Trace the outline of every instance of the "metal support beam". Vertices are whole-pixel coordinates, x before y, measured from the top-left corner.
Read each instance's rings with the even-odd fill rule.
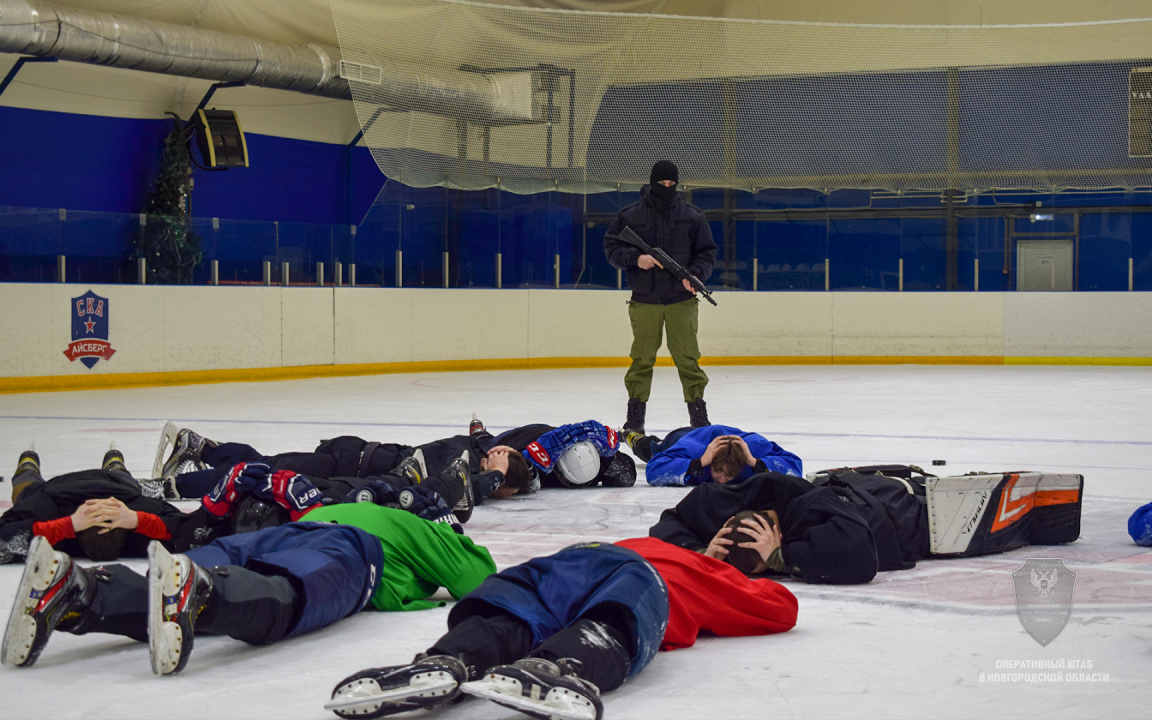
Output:
[[[946,290],[953,291],[958,288],[958,225],[955,212],[956,189],[960,184],[959,178],[960,138],[960,91],[959,70],[955,68],[948,68],[946,76],[946,115],[947,190],[945,190],[946,222]]]
[[[26,62],[57,62],[57,57],[19,57],[16,62],[0,84],[0,95],[2,95]]]
[[[245,86],[244,82],[237,81],[235,82],[221,82],[213,84],[208,90],[198,105],[196,110],[204,109],[214,94],[216,90],[230,88]]]

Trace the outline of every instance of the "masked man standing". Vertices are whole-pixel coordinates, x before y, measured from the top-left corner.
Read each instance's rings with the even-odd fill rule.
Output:
[[[708,223],[701,209],[683,200],[677,189],[678,169],[671,161],[661,160],[652,167],[649,184],[642,187],[640,200],[622,209],[606,234],[604,244],[607,259],[614,267],[626,271],[631,295],[629,313],[634,339],[630,354],[632,363],[625,376],[625,384],[629,395],[627,417],[624,429],[644,434],[646,403],[649,398],[656,355],[662,343],[662,330],[666,328],[669,351],[678,371],[692,427],[709,425],[703,394],[709,379],[699,365],[700,352],[697,340],[699,299],[688,281],[678,279],[651,256],[620,240],[618,235],[626,225],[651,246],[661,248],[700,280],[706,282],[714,266],[717,250]]]

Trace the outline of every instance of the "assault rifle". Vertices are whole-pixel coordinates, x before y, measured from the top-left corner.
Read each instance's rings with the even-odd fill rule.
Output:
[[[650,246],[628,227],[625,226],[618,236],[620,240],[639,249],[644,253],[653,257],[663,268],[681,280],[687,280],[694,289],[713,305],[718,305],[712,297],[711,292],[707,290],[703,282],[667,254],[663,249]]]

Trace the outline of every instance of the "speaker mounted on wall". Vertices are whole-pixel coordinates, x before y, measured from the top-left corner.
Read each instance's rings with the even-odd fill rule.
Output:
[[[230,110],[198,109],[193,119],[196,141],[205,167],[218,168],[248,167],[249,163],[245,137],[236,113]]]

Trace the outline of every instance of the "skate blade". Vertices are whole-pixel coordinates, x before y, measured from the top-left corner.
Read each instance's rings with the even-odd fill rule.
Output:
[[[26,565],[6,628],[0,655],[0,660],[4,665],[15,666],[21,665],[27,660],[36,631],[35,618],[28,614],[28,609],[38,603],[39,599],[31,597],[33,592],[42,593],[52,584],[59,563],[51,546],[44,537],[36,536],[31,544],[26,561]]]
[[[417,448],[414,452],[412,457],[416,460],[419,466],[422,479],[423,478],[428,478],[428,472],[426,462],[421,448]]]
[[[164,621],[163,610],[164,597],[175,595],[180,588],[178,566],[172,562],[172,557],[159,542],[154,541],[149,544],[148,552],[149,564],[149,595],[148,622],[150,659],[153,673],[157,675],[171,675],[179,665],[182,631],[178,624]]]
[[[162,433],[155,458],[151,478],[157,478],[161,477],[166,452],[169,447],[174,447],[175,440],[179,430],[177,426],[171,422],[166,422],[164,427]]]
[[[408,698],[425,698],[445,695],[458,687],[456,680],[447,672],[429,672],[415,675],[407,685],[381,690],[377,682],[370,679],[343,692],[340,697],[334,698],[323,706],[327,710],[345,710],[361,708],[373,710],[381,704],[388,702],[401,702]]]
[[[590,704],[558,706],[548,704],[547,700],[555,691],[550,692],[544,699],[534,699],[522,695],[522,686],[519,681],[486,677],[486,678],[461,685],[459,689],[466,694],[492,701],[500,705],[520,711],[535,717],[547,717],[553,720],[594,720],[596,715],[595,708]]]

